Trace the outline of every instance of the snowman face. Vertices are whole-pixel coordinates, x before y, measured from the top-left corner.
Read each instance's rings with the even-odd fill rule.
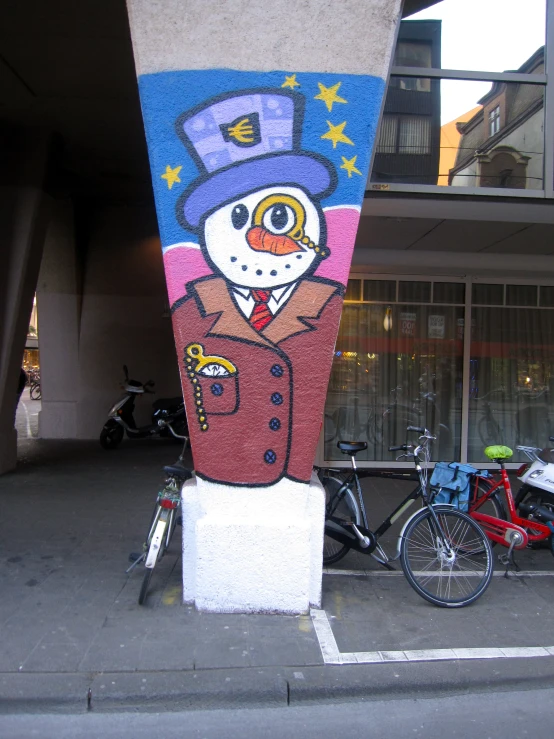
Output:
[[[205,247],[214,266],[232,283],[241,286],[255,288],[275,288],[296,281],[311,268],[319,253],[315,249],[321,235],[320,212],[303,190],[293,187],[271,187],[253,193],[222,207],[207,218],[204,231]]]

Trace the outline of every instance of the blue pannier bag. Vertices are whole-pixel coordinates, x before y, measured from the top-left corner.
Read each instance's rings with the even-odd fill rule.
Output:
[[[470,487],[471,477],[479,473],[480,471],[470,465],[456,462],[447,463],[445,462],[437,462],[429,482],[433,488],[440,488],[433,502],[435,504],[449,504],[466,513],[469,507]]]

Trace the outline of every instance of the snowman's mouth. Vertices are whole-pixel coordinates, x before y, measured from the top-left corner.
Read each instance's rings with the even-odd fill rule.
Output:
[[[271,253],[278,256],[291,254],[297,252],[303,252],[304,250],[298,243],[288,236],[284,234],[274,234],[260,226],[254,226],[247,231],[246,238],[247,242],[252,249],[256,251]]]

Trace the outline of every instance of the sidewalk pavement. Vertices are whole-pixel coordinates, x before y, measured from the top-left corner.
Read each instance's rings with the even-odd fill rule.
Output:
[[[32,711],[147,710],[289,705],[305,701],[377,699],[385,696],[434,695],[439,692],[554,686],[554,560],[548,550],[523,551],[517,559],[525,574],[504,579],[501,565],[486,594],[471,607],[453,611],[432,607],[412,590],[400,571],[388,574],[369,557],[352,553],[323,577],[323,606],[306,616],[205,614],[182,604],[179,529],[168,554],[155,570],[146,606],[136,604],[142,577],[139,567],[127,576],[128,554],[140,548],[162,476],[161,468],[176,459],[180,446],[167,440],[124,440],[120,448],[106,453],[96,442],[25,440],[21,441],[18,470],[0,478],[0,713]],[[374,479],[364,480],[364,496],[371,520],[378,521],[409,491],[411,482]],[[391,551],[400,521],[384,546]]]

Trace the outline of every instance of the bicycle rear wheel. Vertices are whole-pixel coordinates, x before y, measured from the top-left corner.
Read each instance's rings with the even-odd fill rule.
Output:
[[[468,515],[456,510],[436,505],[433,510],[425,508],[410,520],[403,534],[400,559],[402,568],[409,583],[423,598],[437,606],[453,608],[469,605],[482,595],[490,583],[493,569],[492,552],[489,541],[480,527]]]
[[[356,523],[358,525],[362,525],[362,516],[357,499],[353,492],[348,488],[345,492],[344,496],[332,514],[334,518]],[[326,534],[324,535],[323,558],[323,562],[324,566],[328,566],[337,562],[343,558],[349,551],[350,547],[339,542]],[[328,477],[323,482],[326,495],[326,511],[330,510],[330,506],[342,485],[342,481],[336,478]]]
[[[157,504],[155,511],[149,534],[147,543],[148,549],[145,564],[145,571],[138,600],[139,605],[143,604],[146,598],[154,568],[162,558],[166,550],[169,540],[168,533],[173,533],[171,528],[174,517],[169,515],[170,511],[163,509]]]

